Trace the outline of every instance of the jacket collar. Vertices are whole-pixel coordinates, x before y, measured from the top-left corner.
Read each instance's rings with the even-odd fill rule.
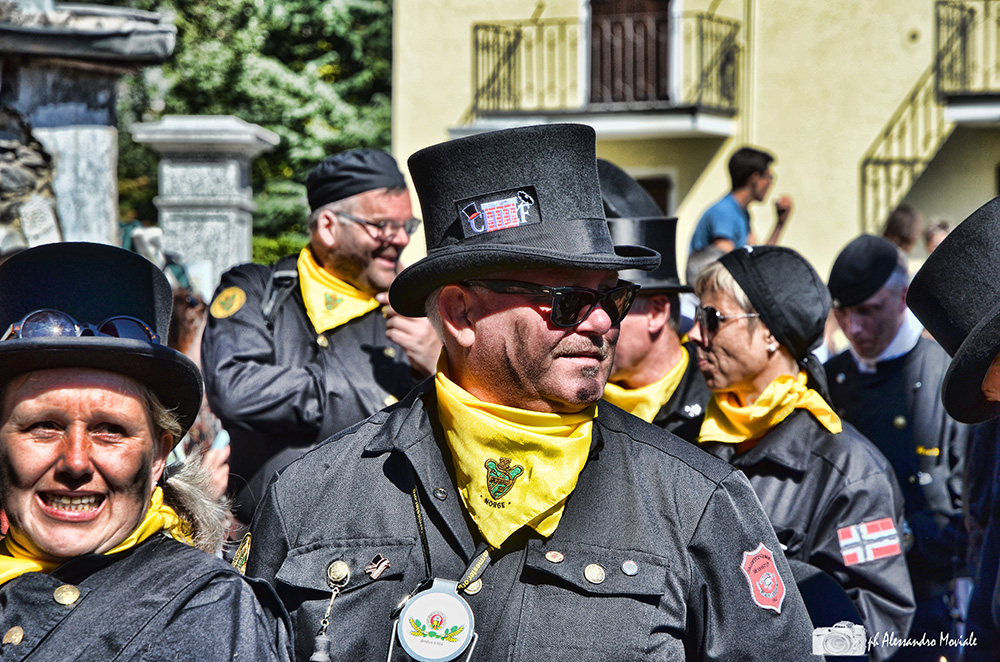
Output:
[[[767,461],[773,462],[793,471],[801,473],[806,472],[815,442],[814,436],[807,431],[810,427],[820,425],[806,410],[795,410],[784,420],[767,433],[756,446],[741,454],[727,459],[736,467],[751,466]]]

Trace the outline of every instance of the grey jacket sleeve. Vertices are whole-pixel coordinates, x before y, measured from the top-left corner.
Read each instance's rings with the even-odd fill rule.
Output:
[[[773,529],[752,488],[742,473],[735,471],[721,482],[708,502],[689,545],[691,560],[688,604],[690,628],[687,657],[693,660],[757,660],[799,662],[812,658],[812,624]]]

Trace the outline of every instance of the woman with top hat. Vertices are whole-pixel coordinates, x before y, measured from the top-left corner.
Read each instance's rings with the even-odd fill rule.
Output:
[[[202,401],[201,377],[193,362],[164,344],[171,308],[171,291],[165,276],[145,258],[121,249],[97,244],[65,243],[25,250],[0,265],[0,391],[0,501],[11,526],[0,548],[0,658],[43,660],[283,660],[290,656],[286,618],[268,586],[244,579],[234,568],[202,550],[218,550],[223,538],[222,506],[203,495],[204,478],[192,467],[166,478],[166,457],[194,420]]]
[[[690,337],[697,346],[697,363],[712,393],[698,439],[700,447],[729,462],[746,473],[772,523],[788,559],[810,563],[829,574],[846,590],[863,621],[873,660],[887,659],[907,632],[915,605],[903,550],[903,498],[887,461],[867,439],[840,419],[828,403],[822,368],[811,351],[820,344],[831,301],[826,287],[809,263],[791,248],[752,245],[734,251],[702,270],[693,288],[700,299]]]

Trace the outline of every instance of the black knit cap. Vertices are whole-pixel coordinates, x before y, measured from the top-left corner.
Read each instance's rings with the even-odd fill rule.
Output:
[[[782,346],[788,349],[796,360],[808,373],[812,387],[826,397],[826,385],[822,367],[812,353],[821,343],[831,305],[830,295],[820,276],[804,257],[790,248],[779,246],[746,246],[730,252],[719,259],[743,290],[765,325]]]
[[[307,195],[310,209],[314,211],[322,206],[371,190],[387,188],[391,189],[406,188],[406,182],[394,158],[385,151],[372,149],[356,149],[329,156],[311,170],[306,179]]]
[[[942,400],[948,413],[957,420],[969,424],[978,423],[1000,415],[1000,403],[988,401],[982,390],[982,383],[994,359],[1000,352],[1000,288],[996,285],[1000,274],[1000,196],[982,206],[956,227],[928,257],[909,285],[906,300],[908,306],[923,324],[926,329],[953,358],[942,383]]]
[[[33,371],[58,368],[92,368],[123,374],[149,386],[163,404],[177,415],[185,434],[194,421],[202,404],[202,381],[199,369],[190,359],[165,344],[172,310],[172,292],[166,277],[152,262],[137,254],[117,247],[92,243],[55,243],[22,251],[0,264],[0,333],[36,310],[53,309],[65,313],[80,323],[97,324],[111,317],[126,316],[137,318],[155,331],[162,344],[123,338],[103,336],[13,338],[0,343],[0,383],[5,383],[15,376]]]
[[[480,134],[435,145],[412,154],[408,163],[423,215],[428,255],[400,273],[389,288],[390,304],[403,315],[423,317],[426,296],[443,285],[507,270],[555,268],[600,270],[653,269],[660,263],[659,253],[643,246],[613,246],[604,212],[596,166],[594,129],[584,125],[557,124],[517,128]]]
[[[690,292],[693,288],[681,284],[676,265],[676,234],[677,218],[668,218],[663,216],[657,204],[641,184],[616,165],[603,159],[598,159],[597,164],[602,198],[613,242],[645,246],[658,252],[661,257],[660,265],[652,271],[628,270],[620,273],[621,278],[639,284],[644,291],[679,292]]]
[[[881,289],[885,284],[900,261],[900,252],[894,244],[884,238],[864,233],[847,244],[837,257],[831,269],[828,286],[835,307],[851,307],[861,304]]]

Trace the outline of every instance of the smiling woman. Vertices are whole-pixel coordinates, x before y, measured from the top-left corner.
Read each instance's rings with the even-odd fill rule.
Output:
[[[288,660],[287,626],[269,586],[245,580],[236,570],[202,550],[218,551],[223,537],[222,506],[211,501],[198,486],[201,478],[188,467],[166,478],[166,457],[193,422],[201,403],[202,387],[198,368],[180,353],[159,343],[168,326],[172,295],[165,277],[152,263],[128,251],[96,244],[58,244],[26,250],[0,265],[0,328],[7,328],[0,341],[0,499],[11,528],[0,546],[0,622],[7,628],[3,644],[16,646],[18,658],[63,659],[68,649],[76,660],[146,659]],[[119,618],[102,620],[93,616],[113,609]]]

